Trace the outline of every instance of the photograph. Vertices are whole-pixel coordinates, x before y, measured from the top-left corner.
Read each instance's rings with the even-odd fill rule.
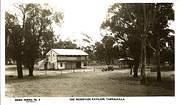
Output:
[[[115,0],[103,1],[105,0],[17,0],[6,0],[4,8],[4,70],[4,78],[5,82],[4,87],[4,94],[6,98],[31,97],[48,97],[52,98],[61,97],[88,97],[92,100],[93,97],[100,97],[97,99],[109,99],[106,97],[111,97],[115,99],[123,97],[151,97],[168,97],[175,98],[175,6],[173,2],[146,3],[142,2],[135,3],[126,3]]]

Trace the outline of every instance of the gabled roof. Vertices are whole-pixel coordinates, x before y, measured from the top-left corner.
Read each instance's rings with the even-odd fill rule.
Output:
[[[59,55],[89,55],[87,53],[79,49],[51,49]]]

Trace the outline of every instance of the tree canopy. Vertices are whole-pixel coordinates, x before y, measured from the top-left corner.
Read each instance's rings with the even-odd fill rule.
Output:
[[[172,6],[174,5],[170,3],[130,3],[132,4],[124,3],[116,3],[110,7],[108,11],[108,15],[107,19],[103,22],[101,27],[106,30],[111,31],[120,44],[126,48],[130,55],[127,56],[132,56],[134,59],[134,76],[137,77],[137,76],[138,67],[141,60],[141,64],[142,68],[141,71],[143,79],[144,80],[145,75],[145,71],[147,54],[153,54],[153,52],[156,53],[157,58],[161,57],[160,56],[159,51],[163,48],[162,45],[169,43],[169,42],[164,40],[167,39],[171,40],[170,42],[173,42],[173,38],[169,36],[169,33],[174,31],[169,29],[169,23],[168,25],[169,20],[174,20],[174,12]],[[160,64],[158,63],[160,59],[157,59],[157,62],[158,68]],[[157,76],[160,77],[160,71]],[[148,53],[147,52],[148,49]]]
[[[20,13],[21,18],[16,15],[6,12],[6,49],[7,47],[6,52],[10,52],[6,54],[7,61],[9,57],[15,60],[16,60],[19,79],[23,77],[22,70],[22,64],[29,68],[29,76],[33,76],[34,65],[37,59],[42,57],[44,52],[46,52],[51,49],[53,44],[55,40],[52,24],[53,23],[61,24],[63,19],[63,13],[61,12],[53,12],[53,11],[47,4],[42,6],[42,5],[34,3],[31,3],[27,4],[20,4],[16,6],[20,11],[21,15]]]

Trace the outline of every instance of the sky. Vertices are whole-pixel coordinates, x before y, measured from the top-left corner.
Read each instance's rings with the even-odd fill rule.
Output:
[[[112,5],[114,1],[108,0],[110,1],[104,2],[104,0],[8,0],[5,3],[6,10],[15,12],[15,9],[14,4],[17,3],[38,3],[42,4],[44,3],[48,3],[49,6],[53,8],[54,11],[62,11],[64,14],[64,20],[63,18],[64,23],[63,23],[60,28],[58,25],[53,25],[53,28],[55,32],[55,35],[59,36],[60,39],[65,40],[71,40],[78,44],[80,46],[84,45],[85,47],[88,43],[87,42],[83,42],[82,39],[86,37],[82,35],[82,33],[86,33],[87,34],[92,38],[92,43],[90,44],[96,43],[94,42],[99,41],[102,39],[100,27],[102,23],[105,18],[107,13],[107,9]]]
[[[103,0],[6,0],[5,4],[6,10],[14,12],[18,12],[14,9],[16,9],[14,6],[15,3],[39,3],[41,4],[48,3],[49,6],[55,11],[62,11],[64,14],[64,20],[63,18],[64,23],[60,26],[54,24],[53,27],[56,36],[57,36],[62,40],[69,40],[73,41],[79,46],[86,46],[90,43],[84,42],[83,42],[82,38],[87,38],[81,34],[84,33],[88,34],[92,39],[92,42],[89,44],[93,44],[98,41],[101,41],[102,37],[100,27],[103,21],[106,17],[108,8],[115,2],[117,2],[117,0],[107,0],[106,2]],[[174,28],[174,24],[169,27]]]

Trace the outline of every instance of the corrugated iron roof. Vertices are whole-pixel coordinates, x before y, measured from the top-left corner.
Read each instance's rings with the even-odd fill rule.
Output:
[[[54,51],[59,55],[89,55],[87,53],[79,49],[51,49]]]

